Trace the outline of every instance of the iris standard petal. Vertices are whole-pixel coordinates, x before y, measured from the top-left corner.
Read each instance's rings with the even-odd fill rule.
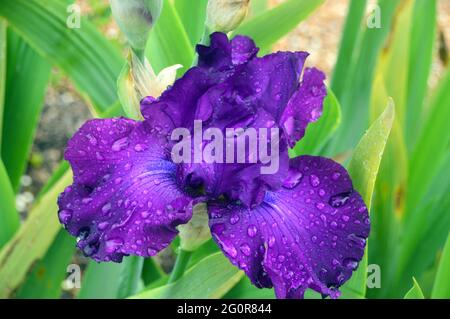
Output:
[[[98,261],[113,261],[120,262],[125,255],[151,256],[167,246],[177,234],[176,226],[188,221],[192,214],[192,199],[179,188],[176,182],[176,166],[168,159],[167,138],[145,123],[125,119],[89,120],[74,136],[69,142],[65,157],[71,163],[74,173],[74,184],[68,187],[59,197],[59,219],[70,234],[77,237],[77,246],[87,255]]]
[[[276,192],[267,192],[263,202],[257,207],[252,209],[236,204],[213,203],[209,204],[210,224],[213,237],[233,264],[244,270],[256,287],[274,287],[278,298],[301,298],[307,288],[311,288],[323,294],[334,298],[339,296],[338,288],[348,280],[362,258],[370,228],[370,223],[367,209],[361,197],[353,187],[349,176],[342,166],[328,159],[317,157],[304,156],[291,161],[289,178],[285,179],[283,188]]]

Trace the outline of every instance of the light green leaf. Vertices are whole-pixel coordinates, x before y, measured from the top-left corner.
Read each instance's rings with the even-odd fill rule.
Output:
[[[181,64],[183,67],[179,74],[183,74],[191,65],[194,58],[194,52],[190,40],[176,11],[173,4],[168,0],[164,0],[164,5],[161,15],[156,24],[151,32],[150,38],[147,46],[146,55],[155,71],[158,74],[163,68],[177,64]]]
[[[296,157],[302,155],[320,155],[320,152],[335,130],[339,127],[341,116],[341,112],[339,103],[331,90],[330,89],[324,102],[323,113],[318,121],[309,125],[304,136],[290,152],[290,157]]]
[[[69,265],[75,250],[75,238],[69,235],[66,230],[61,230],[56,237],[43,259],[33,266],[32,271],[29,272],[26,277],[26,281],[22,284],[15,296],[15,297],[20,299],[29,298],[50,298],[54,299],[61,298],[62,282],[65,278],[67,274],[67,266]]]
[[[4,104],[6,81],[7,57],[7,25],[5,20],[0,18],[0,153],[2,147],[1,143],[2,139],[3,124]]]
[[[436,21],[437,9],[436,0],[415,0],[409,52],[409,65],[407,85],[408,85],[406,121],[406,137],[409,150],[411,150],[417,137],[418,132],[417,128],[420,124],[421,118],[423,114],[423,108],[426,95],[428,88],[428,80],[433,58],[434,48],[436,36]]]
[[[347,66],[349,73],[345,77],[345,85],[342,89],[342,96],[337,95],[338,100],[341,102],[342,112],[342,123],[337,131],[328,151],[333,154],[347,151],[353,147],[357,142],[358,137],[363,133],[368,121],[368,109],[374,76],[375,68],[379,54],[389,33],[393,17],[400,0],[378,0],[379,8],[381,15],[381,28],[366,28],[361,40],[360,44],[356,51],[359,54],[353,58],[351,64]]]
[[[20,178],[25,171],[32,145],[33,140],[43,105],[44,98],[51,71],[51,65],[34,51],[26,42],[13,32],[9,30],[8,34],[7,67],[7,76],[5,98],[5,103],[2,148],[2,157],[10,178],[13,189],[17,192],[19,185]]]
[[[449,299],[450,297],[450,237],[450,233],[449,233],[441,258],[438,270],[436,275],[431,297],[434,299]]]
[[[155,299],[162,298],[185,299],[195,299],[199,298],[210,299],[215,299],[223,297],[244,275],[237,267],[233,266],[221,252],[219,252],[204,259],[188,270],[180,279],[173,283],[157,288],[145,291],[133,297],[135,299]]]
[[[207,0],[174,0],[175,8],[178,14],[186,32],[190,40],[191,46],[193,47],[200,42],[201,38],[202,38],[205,26],[206,10]]]
[[[388,140],[395,116],[395,108],[392,100],[390,100],[387,107],[384,112],[372,125],[360,141],[355,150],[349,165],[349,173],[352,178],[354,188],[359,192],[370,210],[375,183],[383,154]],[[357,270],[353,274],[352,278],[342,287],[343,297],[364,297],[366,294],[366,285],[368,258],[368,246],[366,246],[366,251],[363,258]]]
[[[135,256],[130,256],[123,259],[122,263],[98,263],[91,261],[88,266],[87,270],[82,281],[82,286],[78,296],[78,298],[85,299],[98,298],[102,299],[109,298],[118,299],[125,298],[138,292],[138,287],[141,275],[143,263],[143,258]]]
[[[0,158],[0,192],[1,196],[0,205],[0,249],[7,243],[17,230],[20,224],[19,215],[15,207],[15,196],[7,173],[3,163]]]
[[[450,132],[447,121],[450,117],[450,78],[450,68],[448,68],[445,78],[441,82],[440,87],[434,100],[430,107],[430,110],[411,158],[409,175],[407,201],[405,214],[406,222],[413,217],[414,207],[416,207],[426,192],[434,176],[439,172],[439,168],[445,157],[450,141]]]
[[[70,28],[66,25],[71,13],[66,12],[68,8],[64,1],[56,0],[16,0],[14,1],[2,1],[0,7],[0,16],[5,17],[11,27],[24,38],[26,42],[42,56],[65,71],[74,82],[83,97],[92,102],[93,107],[97,114],[101,113],[117,101],[116,80],[124,61],[120,56],[118,50],[105,39],[88,20],[81,18],[80,28]]]
[[[261,49],[264,52],[270,49],[273,44],[297,26],[302,21],[308,17],[311,13],[324,3],[324,0],[287,0],[274,8],[266,11],[244,22],[237,30],[233,31],[232,35],[245,35],[250,36]]]
[[[423,292],[415,278],[413,276],[413,286],[407,293],[404,298],[405,299],[425,299]]]
[[[361,37],[363,21],[367,4],[367,0],[351,0],[349,7],[340,45],[337,61],[333,73],[331,87],[338,98],[342,97],[343,91],[349,75],[350,71],[349,67],[356,56],[356,51]]]
[[[18,286],[22,282],[24,277],[35,262],[44,257],[44,256],[60,229],[60,225],[57,216],[57,198],[62,191],[72,182],[72,174],[68,172],[39,200],[31,210],[28,218],[21,228],[0,252],[0,298],[7,298]]]

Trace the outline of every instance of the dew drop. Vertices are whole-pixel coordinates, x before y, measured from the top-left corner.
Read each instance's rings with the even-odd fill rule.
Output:
[[[250,225],[247,230],[247,233],[249,237],[255,237],[257,233],[257,227],[254,225]]]
[[[59,219],[62,224],[67,224],[72,219],[73,213],[71,210],[61,210],[58,215]]]
[[[116,152],[120,151],[124,149],[128,146],[128,138],[126,137],[119,139],[114,142],[111,148],[112,150]]]
[[[302,179],[303,175],[301,172],[294,172],[296,173],[292,173],[289,178],[286,179],[283,183],[283,187],[287,189],[292,189],[298,186],[300,183]]]
[[[102,231],[105,230],[109,225],[109,223],[107,222],[103,222],[99,223],[97,227],[99,231],[100,230]]]
[[[236,225],[234,224],[238,223],[239,219],[240,219],[239,216],[240,215],[234,214],[230,217],[230,222],[232,225]]]
[[[322,210],[325,206],[325,204],[321,202],[320,202],[316,204],[316,208],[320,210]]]
[[[251,249],[249,245],[244,243],[240,246],[240,250],[244,255],[249,256],[250,256],[251,252]]]
[[[335,208],[339,208],[344,206],[347,202],[349,199],[351,192],[345,192],[343,193],[342,193],[332,196],[329,201],[329,205]]]
[[[83,248],[83,254],[87,257],[89,257],[93,255],[98,252],[99,246],[99,242],[93,242],[95,243],[90,243]]]
[[[82,227],[79,231],[76,240],[78,242],[85,240],[89,237],[90,233],[90,229],[87,225],[86,227]]]
[[[269,247],[273,247],[275,244],[276,240],[274,236],[270,236],[268,240],[268,245]]]
[[[348,259],[344,259],[343,263],[345,267],[349,269],[354,270],[358,267],[358,261],[352,258],[346,258]]]
[[[111,203],[106,203],[102,208],[102,210],[101,208],[103,214],[106,214],[110,212],[111,208]]]
[[[340,178],[341,174],[342,173],[336,172],[332,174],[332,178],[335,182],[336,181]]]
[[[105,251],[108,253],[112,253],[116,251],[122,246],[124,242],[123,241],[121,238],[112,238],[114,239],[110,239],[105,242]]]
[[[316,187],[320,185],[320,181],[319,177],[313,174],[311,175],[310,176],[310,182],[311,186]]]

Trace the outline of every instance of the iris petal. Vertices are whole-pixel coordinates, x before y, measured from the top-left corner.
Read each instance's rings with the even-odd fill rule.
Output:
[[[59,215],[60,220],[69,233],[78,238],[77,246],[87,255],[98,261],[113,261],[120,262],[125,255],[152,256],[168,245],[178,233],[176,226],[188,221],[192,214],[192,199],[179,188],[176,182],[176,166],[168,159],[167,140],[165,136],[159,134],[145,123],[125,119],[89,120],[69,142],[65,156],[72,166],[74,173],[74,184],[68,187],[60,196],[58,203],[60,208]]]
[[[302,298],[306,289],[311,288],[323,294],[334,298],[339,296],[337,289],[348,280],[362,258],[370,228],[367,209],[360,195],[353,188],[351,180],[344,168],[331,160],[318,157],[304,156],[290,161],[290,175],[284,182],[284,187],[276,192],[267,192],[263,202],[258,207],[251,209],[237,204],[211,203],[209,207],[211,231],[215,240],[232,263],[244,270],[256,287],[274,287],[278,298]]]

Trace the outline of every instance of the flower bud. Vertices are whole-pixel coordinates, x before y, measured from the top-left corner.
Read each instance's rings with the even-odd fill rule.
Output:
[[[144,51],[151,28],[158,18],[161,12],[162,6],[162,0],[110,0],[111,7],[113,15],[120,28],[127,38],[132,48],[138,51]]]
[[[207,8],[207,15],[206,24],[210,32],[222,32],[226,33],[231,31],[235,29],[239,26],[246,16],[248,12],[250,0],[209,0]]]
[[[194,251],[211,238],[209,225],[208,222],[209,221],[206,204],[202,203],[194,206],[193,211],[193,215],[190,221],[186,224],[178,226],[179,233],[180,239],[180,248],[185,251]]]

